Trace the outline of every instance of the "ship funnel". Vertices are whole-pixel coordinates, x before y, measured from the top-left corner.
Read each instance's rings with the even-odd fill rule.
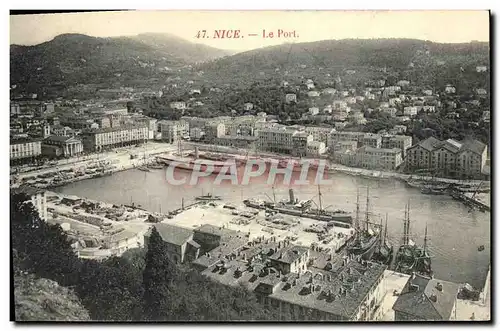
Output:
[[[198,159],[199,157],[199,150],[197,146],[195,146],[195,159]]]
[[[292,203],[293,204],[295,200],[294,196],[294,192],[293,189],[289,189],[289,199],[290,203]]]

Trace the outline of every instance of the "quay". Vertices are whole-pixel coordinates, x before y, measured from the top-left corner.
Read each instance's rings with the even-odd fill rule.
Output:
[[[377,179],[397,179],[406,182],[414,177],[414,175],[395,172],[358,168],[341,165],[330,161],[325,156],[320,158],[327,161],[328,168],[330,172],[340,172],[349,175],[356,176],[360,176]],[[286,157],[287,159],[299,161],[300,158],[288,155],[265,152],[259,152],[255,156],[253,152],[247,149],[221,146],[191,142],[183,144],[187,147],[183,150],[185,151],[190,149],[194,150],[196,146],[199,151],[204,151],[218,153],[223,153],[233,157],[240,158],[243,156],[259,157],[266,158],[281,158]],[[418,175],[419,180],[428,181],[432,180],[433,182],[440,183],[456,184],[461,185],[466,184],[475,186],[488,181],[480,180],[462,180]]]
[[[93,155],[86,158],[76,158],[58,161],[54,165],[40,168],[27,168],[11,175],[11,187],[17,187],[21,185],[29,185],[44,188],[49,188],[61,186],[74,182],[92,178],[110,175],[114,173],[139,167],[154,161],[156,155],[171,151],[175,149],[171,144],[161,143],[155,143],[142,146],[125,148]]]

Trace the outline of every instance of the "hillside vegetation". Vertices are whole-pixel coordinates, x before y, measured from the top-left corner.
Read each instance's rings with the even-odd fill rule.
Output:
[[[23,273],[19,273],[14,276],[14,286],[15,308],[16,321],[86,321],[90,320],[88,312],[82,305],[76,294],[70,289],[61,286],[56,282],[48,279],[38,278],[32,275]]]
[[[161,34],[144,34],[133,37],[99,38],[80,34],[64,34],[56,37],[52,40],[35,46],[28,46],[10,45],[10,55],[11,85],[18,85],[17,89],[42,94],[47,91],[49,87],[65,87],[78,84],[103,84],[109,86],[120,86],[134,80],[141,79],[147,80],[153,77],[164,77],[170,70],[197,62],[204,61],[226,55],[225,51],[202,45],[198,45],[179,38]]]

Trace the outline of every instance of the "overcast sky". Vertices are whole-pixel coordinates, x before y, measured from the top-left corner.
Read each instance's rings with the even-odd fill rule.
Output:
[[[32,15],[10,16],[10,44],[33,45],[53,39],[57,35],[65,33],[79,33],[99,37],[124,36],[148,32],[160,32],[173,34],[193,42],[202,43],[219,48],[241,51],[289,42],[306,42],[330,39],[361,38],[413,38],[448,43],[476,41],[489,41],[489,11],[323,11],[181,11],[132,11],[128,12],[110,12]],[[207,30],[207,36],[213,36],[214,29],[238,29],[242,31],[244,39],[199,39],[195,37],[199,30]],[[277,32],[278,28],[287,31],[296,31],[299,37],[290,39],[262,38],[262,29]],[[248,34],[257,34],[257,36],[248,36]]]

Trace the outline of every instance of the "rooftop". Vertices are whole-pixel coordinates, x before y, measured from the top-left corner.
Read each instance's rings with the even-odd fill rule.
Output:
[[[68,136],[64,136],[52,135],[45,139],[45,142],[51,141],[55,142],[59,142],[63,143],[72,140],[76,142],[76,141],[80,141],[79,139],[72,137]]]
[[[459,285],[451,282],[443,281],[436,279],[432,279],[417,275],[409,279],[395,303],[393,307],[394,310],[421,317],[426,320],[449,320],[456,300],[459,289]]]
[[[163,223],[159,223],[154,225],[157,230],[164,241],[176,245],[181,245],[188,241],[193,234],[193,230],[186,228],[174,225]],[[149,237],[151,233],[151,229],[144,235]]]
[[[299,246],[288,246],[282,248],[269,257],[271,258],[270,259],[285,263],[290,264],[292,263],[303,255],[307,253],[309,249],[307,247]]]
[[[104,128],[94,129],[88,129],[83,131],[82,133],[92,134],[95,133],[117,132],[120,131],[143,128],[147,128],[147,126],[143,125],[123,125],[125,126],[115,127]]]
[[[251,291],[258,292],[262,295],[266,295],[270,298],[312,309],[316,309],[336,315],[344,319],[351,319],[355,316],[370,290],[375,286],[385,270],[387,266],[353,260],[341,260],[338,268],[334,271],[316,268],[311,268],[304,273],[300,274],[291,273],[283,275],[269,264],[264,255],[247,261],[235,259],[220,262],[205,270],[203,274],[216,281],[231,286],[243,286]]]
[[[364,146],[358,149],[361,153],[363,151],[373,153],[383,153],[396,154],[401,153],[401,149],[397,148],[376,148],[369,146]]]
[[[18,138],[13,138],[11,137],[10,141],[10,145],[22,144],[26,143],[42,141],[42,139],[40,138],[33,138],[29,137],[29,138],[22,137]]]
[[[239,231],[231,230],[226,228],[220,227],[215,226],[210,224],[204,224],[199,227],[193,230],[196,232],[215,235],[220,237],[223,238],[229,238],[241,236],[244,234]]]

